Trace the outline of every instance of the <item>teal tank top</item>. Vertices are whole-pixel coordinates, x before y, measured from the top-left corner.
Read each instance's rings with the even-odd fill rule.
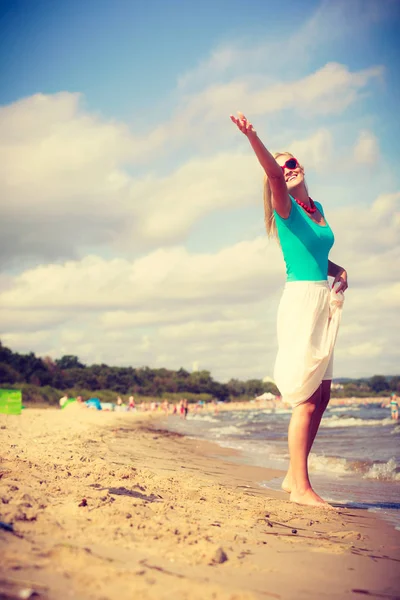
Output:
[[[325,217],[321,204],[315,201],[315,205],[325,219],[326,226],[316,224],[297,203],[290,195],[292,206],[288,218],[284,219],[274,210],[274,214],[281,247],[286,265],[287,281],[318,281],[327,280],[328,272],[328,254],[334,243],[334,235]]]

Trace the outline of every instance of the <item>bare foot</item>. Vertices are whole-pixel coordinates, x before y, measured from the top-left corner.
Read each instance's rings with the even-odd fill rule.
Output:
[[[282,490],[290,494],[292,490],[292,485],[291,476],[288,474],[287,473],[281,485]]]
[[[290,501],[302,505],[313,506],[330,510],[338,510],[325,501],[310,488],[303,493],[300,493],[295,490],[291,490]]]

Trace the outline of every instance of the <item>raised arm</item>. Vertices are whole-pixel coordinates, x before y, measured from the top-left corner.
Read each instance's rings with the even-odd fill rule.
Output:
[[[230,119],[236,124],[238,128],[248,139],[256,155],[268,178],[272,194],[272,206],[281,217],[286,218],[290,215],[291,202],[284,177],[282,169],[278,164],[275,159],[258,137],[256,132],[251,124],[242,113],[238,112],[238,119],[231,114]]]

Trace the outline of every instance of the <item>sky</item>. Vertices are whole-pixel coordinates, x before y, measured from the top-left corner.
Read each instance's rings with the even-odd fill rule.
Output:
[[[196,1],[61,0],[0,1],[0,340],[12,350],[57,358],[70,353],[87,363],[209,370],[217,381],[271,377],[276,353],[276,313],[286,275],[279,246],[266,236],[263,223],[262,171],[246,139],[231,122],[228,115],[240,110],[252,121],[261,139],[271,151],[291,151],[304,166],[311,197],[321,202],[336,239],[329,258],[348,270],[349,284],[335,356],[335,377],[362,377],[399,374],[400,244],[399,104],[400,96],[399,46],[400,0],[336,0],[328,1],[212,0]]]

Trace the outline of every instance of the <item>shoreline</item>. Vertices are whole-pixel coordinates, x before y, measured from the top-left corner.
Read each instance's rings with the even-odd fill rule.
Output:
[[[346,509],[334,512],[294,505],[287,501],[286,494],[260,487],[257,482],[280,475],[280,471],[238,464],[233,459],[235,452],[212,443],[191,439],[164,429],[163,419],[157,414],[98,413],[87,411],[71,412],[27,409],[20,417],[0,415],[2,450],[0,489],[2,521],[13,522],[19,537],[0,529],[0,548],[2,555],[0,591],[8,598],[13,598],[18,587],[30,585],[44,598],[62,598],[108,600],[137,597],[152,600],[160,598],[234,600],[249,600],[255,598],[356,598],[358,594],[395,599],[399,584],[400,534],[379,518],[364,510]]]
[[[197,402],[189,402],[189,411],[193,413],[197,410],[199,412],[216,412],[243,410],[274,409],[279,411],[281,409],[291,409],[291,405],[278,400],[257,400],[256,398],[252,400],[238,401],[233,400],[224,402],[219,402],[216,406],[209,402],[197,409]],[[389,396],[381,396],[377,397],[331,397],[329,403],[330,406],[338,407],[343,406],[351,406],[381,404],[388,404]],[[43,409],[60,410],[59,404],[48,404],[44,402],[30,402],[28,401],[23,403],[25,409],[34,410]],[[155,411],[150,410],[151,401],[147,401],[145,411],[141,410],[140,396],[133,413],[145,414],[149,412],[164,412],[161,406],[162,402],[162,398],[154,399],[157,406]],[[118,410],[117,406],[114,402],[114,412],[128,412],[127,405],[123,405],[125,410]],[[170,409],[175,402],[170,401]]]

